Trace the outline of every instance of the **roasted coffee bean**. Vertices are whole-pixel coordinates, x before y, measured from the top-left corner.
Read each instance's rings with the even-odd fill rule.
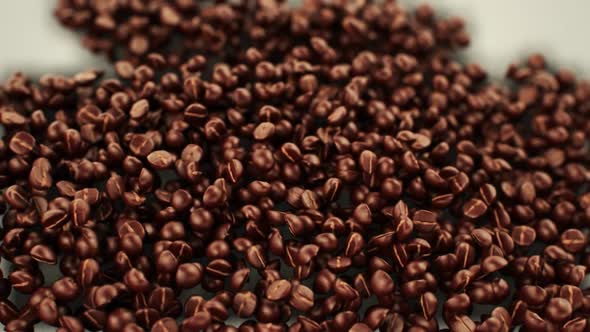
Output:
[[[123,280],[126,286],[133,291],[142,293],[147,291],[150,287],[150,282],[146,277],[143,272],[135,268],[133,268],[125,273]]]
[[[9,145],[8,145],[11,151],[18,155],[25,155],[30,153],[34,150],[36,143],[35,137],[28,133],[23,131],[18,131],[10,140]]]
[[[16,209],[23,210],[29,206],[29,202],[28,195],[25,191],[24,188],[18,185],[14,185],[5,189],[3,196],[4,199],[7,204]]]
[[[423,314],[426,319],[432,319],[436,313],[438,301],[436,297],[433,293],[429,292],[426,292],[421,296],[420,301],[420,306],[421,304]]]
[[[261,269],[265,267],[266,265],[266,259],[263,251],[261,247],[257,245],[251,247],[247,249],[246,256],[246,257],[248,261],[253,267],[257,269]]]
[[[78,273],[78,278],[79,282],[83,287],[87,287],[91,286],[98,277],[98,275],[100,272],[100,267],[98,262],[92,258],[88,258],[80,262]]]
[[[540,305],[544,303],[547,297],[547,293],[545,289],[539,286],[525,285],[520,289],[519,294],[520,299],[526,303],[533,306]]]
[[[201,282],[203,273],[201,265],[198,263],[186,263],[179,265],[176,271],[176,284],[180,287],[186,289],[192,288],[196,286]]]
[[[147,156],[148,161],[155,169],[160,170],[166,169],[172,166],[172,165],[176,159],[175,155],[167,151],[163,150],[160,150],[149,153]]]
[[[565,299],[556,297],[549,300],[545,308],[545,313],[550,320],[557,323],[567,321],[573,312],[571,304]]]
[[[237,316],[245,318],[252,316],[256,312],[257,302],[257,297],[254,293],[247,291],[243,292],[240,292],[235,295],[233,299],[233,309]]]
[[[109,313],[106,319],[105,324],[105,331],[111,331],[122,330],[127,324],[135,322],[135,315],[131,311],[122,308],[118,308]]]
[[[392,293],[394,290],[394,282],[390,275],[385,272],[386,271],[381,270],[377,270],[372,274],[370,281],[370,287],[373,293],[374,293],[378,296],[385,296]]]
[[[115,299],[118,295],[118,291],[116,287],[112,285],[104,285],[97,288],[94,294],[92,301],[96,307],[100,307],[104,306],[108,304]]]
[[[467,217],[473,219],[479,218],[480,217],[487,211],[487,207],[485,203],[482,201],[478,199],[472,199],[468,201],[463,205],[463,214]]]
[[[84,226],[87,222],[90,216],[91,211],[90,206],[85,200],[81,199],[74,199],[71,203],[69,212],[71,221],[76,227],[80,227]]]
[[[371,223],[372,221],[372,215],[370,207],[366,204],[365,205],[364,203],[359,205],[355,208],[352,216],[358,223],[366,225]]]
[[[51,289],[54,295],[58,300],[66,302],[74,300],[78,296],[80,292],[80,288],[78,284],[77,284],[75,280],[69,277],[65,277],[56,281],[55,281],[51,287]]]
[[[274,301],[282,300],[286,298],[290,295],[292,287],[291,283],[286,280],[276,280],[270,284],[266,290],[266,296],[269,300]]]
[[[586,318],[579,317],[571,320],[564,324],[562,328],[564,330],[577,332],[578,331],[584,331],[588,323]]]
[[[8,300],[0,300],[0,322],[3,324],[7,324],[11,321],[17,319],[18,315],[18,310],[14,304]]]
[[[476,325],[471,318],[465,315],[459,315],[452,317],[449,322],[449,325],[452,331],[463,331],[468,332],[475,331],[476,327]]]
[[[297,253],[294,259],[297,265],[305,265],[309,263],[317,256],[319,251],[319,247],[317,245],[311,244],[307,244],[298,249]]]
[[[78,318],[71,316],[64,315],[59,318],[59,325],[64,329],[69,332],[80,332],[84,331],[84,328],[82,323]]]
[[[481,272],[485,274],[492,273],[497,271],[503,268],[508,265],[508,261],[504,258],[500,256],[488,256],[482,260],[481,267]]]
[[[152,326],[151,331],[154,332],[178,332],[179,328],[175,320],[171,318],[167,317],[159,320]]]
[[[531,245],[535,241],[536,237],[536,233],[534,229],[529,226],[515,226],[512,231],[512,237],[517,245],[527,247]]]
[[[82,322],[86,325],[90,326],[91,328],[98,329],[104,329],[107,317],[107,314],[103,311],[95,309],[87,309],[82,315]]]
[[[437,229],[439,226],[437,223],[437,217],[435,213],[431,211],[425,210],[419,210],[414,213],[412,219],[413,223],[416,230],[420,232],[427,233],[431,232]]]
[[[289,300],[289,304],[294,308],[299,311],[306,312],[312,308],[314,304],[314,295],[313,291],[304,285],[299,284],[292,287],[292,289]]]
[[[5,331],[9,332],[13,332],[28,331],[30,330],[29,322],[23,319],[16,319],[7,323],[5,327]]]
[[[560,243],[563,248],[571,253],[575,253],[581,250],[586,247],[587,242],[586,235],[577,229],[568,229],[561,234],[560,239]]]
[[[42,300],[39,304],[38,314],[40,319],[44,322],[52,325],[56,323],[58,319],[59,315],[58,308],[56,303],[52,298],[47,297]]]
[[[369,327],[369,326],[363,323],[356,323],[350,327],[349,331],[356,332],[369,332],[374,330]]]
[[[24,270],[17,270],[9,274],[8,278],[14,289],[22,293],[27,294],[31,294],[37,287],[35,276],[29,272]]]
[[[44,245],[39,244],[32,247],[30,253],[31,257],[37,261],[49,264],[56,264],[57,262],[57,258],[55,254],[52,249]]]
[[[39,190],[47,190],[52,187],[53,182],[52,175],[51,176],[52,170],[51,164],[49,160],[45,158],[37,158],[33,163],[31,170],[29,174],[29,182],[32,187]]]
[[[180,309],[178,300],[176,298],[172,289],[167,287],[155,287],[150,294],[148,301],[149,307],[153,308],[159,311],[162,316],[168,316],[177,313]]]
[[[42,217],[41,222],[45,228],[49,230],[53,230],[58,229],[64,225],[68,222],[68,216],[66,212],[62,210],[58,209],[50,209],[45,212]]]

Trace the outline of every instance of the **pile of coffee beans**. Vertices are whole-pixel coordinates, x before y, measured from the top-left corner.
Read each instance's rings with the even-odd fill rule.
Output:
[[[590,291],[581,288],[590,260],[587,244],[590,220],[590,83],[580,81],[568,70],[550,70],[540,54],[508,68],[508,83],[493,84],[482,67],[457,60],[457,49],[470,43],[461,18],[438,18],[426,4],[409,13],[393,0],[308,0],[295,7],[278,0],[237,0],[206,3],[190,0],[61,0],[55,12],[62,24],[83,32],[84,45],[113,59],[116,79],[92,69],[72,76],[46,75],[35,81],[17,73],[0,87],[0,123],[6,132],[0,143],[0,213],[4,214],[0,254],[12,267],[0,274],[0,321],[8,332],[32,331],[38,321],[58,327],[59,332],[103,331],[240,331],[355,331],[426,332],[446,330],[461,332],[512,331],[586,331],[590,326]],[[24,303],[12,303],[11,292],[27,295]]]

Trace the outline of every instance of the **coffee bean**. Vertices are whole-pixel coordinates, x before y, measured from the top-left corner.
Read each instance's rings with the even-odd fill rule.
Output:
[[[356,332],[368,332],[373,331],[370,327],[363,323],[357,323],[350,327],[349,331]]]
[[[181,327],[181,331],[185,332],[190,331],[201,330],[205,329],[210,326],[211,322],[211,318],[209,313],[205,312],[200,312],[195,315],[191,317],[185,319],[182,323]]]
[[[100,310],[94,309],[87,309],[82,315],[82,322],[87,325],[88,325],[92,328],[98,329],[102,329],[104,328],[107,317],[106,313]]]
[[[426,319],[432,319],[436,313],[438,301],[435,295],[431,292],[426,292],[421,296],[420,301],[420,306],[421,304],[423,314]]]
[[[487,211],[487,207],[485,203],[482,201],[478,199],[472,199],[468,201],[463,205],[463,214],[467,217],[473,219],[479,218],[480,217]]]
[[[129,143],[129,148],[132,153],[136,156],[141,157],[149,157],[152,153],[156,145],[152,139],[146,135],[142,134],[135,134]],[[158,161],[151,161],[149,158],[148,161],[155,167],[163,167],[165,168],[170,166],[157,166],[154,164],[162,165],[163,163],[170,162],[166,159],[171,157],[161,153],[151,157],[152,159]]]
[[[300,311],[305,312],[309,310],[313,307],[314,303],[314,295],[313,291],[304,285],[300,284],[293,286],[289,300],[289,304],[295,309]]]
[[[276,280],[270,284],[266,290],[266,296],[269,300],[274,301],[282,300],[289,296],[291,292],[292,286],[290,282],[286,280]]]
[[[419,210],[414,213],[412,220],[415,228],[420,232],[428,233],[433,231],[439,227],[437,223],[437,218],[436,214],[431,211],[425,210]]]
[[[68,222],[68,217],[67,213],[62,210],[58,209],[52,209],[45,212],[42,217],[41,222],[45,228],[49,230],[53,230],[58,229],[64,225]]]
[[[219,301],[214,299],[207,301],[204,305],[204,310],[209,312],[210,313],[213,320],[219,321],[223,321],[227,319],[229,314],[226,305],[225,305]]]
[[[83,332],[84,328],[80,320],[75,317],[65,315],[67,316],[61,316],[59,319],[59,323],[62,328],[69,332]]]
[[[192,288],[198,285],[202,279],[202,268],[200,264],[196,263],[186,263],[179,265],[176,271],[176,282],[179,287],[186,289]]]
[[[312,261],[318,254],[319,250],[319,246],[312,244],[308,244],[303,246],[297,251],[297,255],[294,258],[295,261],[297,265],[305,265]]]
[[[554,322],[563,322],[567,320],[571,315],[573,310],[570,303],[566,299],[556,297],[549,300],[545,308],[545,313],[550,320]]]
[[[37,287],[35,280],[35,276],[28,272],[24,270],[17,270],[9,274],[9,279],[11,284],[14,289],[22,293],[27,294],[31,294]]]
[[[269,122],[262,122],[254,129],[253,133],[254,139],[262,141],[268,139],[274,135],[275,131],[275,127],[273,123]]]
[[[372,221],[372,214],[370,208],[367,204],[360,204],[355,208],[352,216],[353,216],[354,220],[361,224],[366,225],[370,224]]]
[[[150,287],[150,283],[145,276],[143,272],[135,268],[133,268],[127,271],[123,279],[124,283],[132,290],[136,292],[140,292],[142,293],[147,291]]]
[[[74,300],[79,295],[80,291],[80,287],[75,281],[75,280],[69,277],[64,277],[54,282],[51,289],[53,293],[58,300],[66,302]]]
[[[164,250],[157,256],[156,261],[156,268],[158,272],[163,273],[175,273],[178,266],[178,260],[169,250]]]
[[[135,315],[130,311],[126,309],[118,308],[109,313],[107,317],[105,323],[105,330],[111,331],[122,330],[126,326],[131,323],[135,323]]]
[[[80,283],[82,287],[88,287],[93,284],[97,277],[100,271],[100,267],[97,261],[91,258],[83,260],[80,264],[78,278]]]
[[[508,261],[504,258],[500,256],[490,256],[483,259],[481,265],[481,272],[486,274],[495,272],[503,268],[508,265]]]
[[[59,315],[57,305],[53,299],[49,298],[45,298],[40,302],[38,312],[39,318],[44,322],[48,324],[54,324],[57,322]]]
[[[57,262],[57,258],[53,250],[45,245],[39,244],[32,247],[30,253],[31,257],[37,261],[49,264],[56,264]]]
[[[147,157],[148,162],[152,165],[155,169],[160,170],[166,169],[172,166],[172,165],[176,159],[175,155],[167,151],[163,150],[157,150],[159,151],[154,151],[148,154]]]
[[[14,320],[18,318],[18,310],[14,304],[8,300],[0,300],[0,322],[3,324],[8,324],[9,322]]]
[[[29,206],[29,201],[28,196],[23,187],[16,185],[14,185],[9,187],[4,191],[3,196],[5,201],[12,207],[16,209],[23,210]]]
[[[35,137],[28,133],[23,131],[19,131],[12,137],[8,145],[11,151],[18,155],[25,155],[31,153],[35,149],[36,141]]]
[[[539,286],[525,285],[520,289],[519,296],[524,302],[528,304],[533,306],[543,304],[547,298],[547,294],[546,290]]]
[[[488,229],[479,228],[472,231],[471,236],[477,244],[484,248],[486,248],[493,244],[493,242],[492,233],[487,230]]]
[[[370,288],[372,292],[379,296],[384,296],[393,292],[394,290],[394,282],[390,275],[385,272],[386,271],[381,270],[377,270],[372,274],[370,281]]]
[[[180,306],[178,301],[174,295],[173,289],[166,287],[155,287],[150,294],[148,301],[149,307],[153,308],[159,311],[162,316],[168,316],[174,314],[180,310]]]
[[[203,196],[203,203],[206,207],[211,208],[220,207],[226,201],[226,196],[223,190],[217,186],[211,184],[206,190]]]
[[[118,296],[118,292],[117,288],[111,285],[105,285],[97,288],[94,294],[93,302],[97,307],[101,307],[106,305],[110,303],[112,300]]]
[[[580,251],[586,247],[587,242],[586,235],[577,229],[568,229],[563,232],[560,237],[560,243],[563,248],[571,253],[575,253]]]
[[[587,319],[580,317],[572,319],[563,325],[563,330],[573,331],[575,332],[580,331],[584,331],[587,325]]]
[[[514,240],[514,242],[520,246],[526,247],[531,245],[535,241],[536,237],[536,233],[534,229],[528,226],[515,226],[512,231],[512,237]]]
[[[257,269],[261,269],[265,267],[266,265],[266,259],[261,247],[257,245],[258,246],[253,246],[247,249],[246,256],[247,261],[255,268]]]
[[[52,171],[51,162],[47,159],[42,157],[37,159],[33,162],[31,170],[29,174],[29,181],[30,185],[36,189],[43,190],[48,190],[53,185],[53,180],[51,175]]]
[[[233,299],[233,309],[237,316],[245,318],[251,316],[255,313],[257,305],[257,298],[255,294],[246,290],[245,292],[240,292],[235,295]]]
[[[363,171],[364,172],[368,174],[373,174],[377,165],[377,157],[375,153],[369,150],[364,150],[360,155],[359,159],[359,163]]]
[[[230,276],[233,268],[229,262],[223,259],[215,259],[208,263],[205,269],[205,273],[215,278],[224,278]]]
[[[179,328],[175,320],[171,319],[173,318],[166,317],[159,320],[152,326],[151,331],[154,332],[178,332]]]
[[[464,315],[458,315],[451,318],[449,324],[450,328],[454,331],[467,332],[475,331],[476,327],[475,323],[468,316]]]
[[[16,319],[7,323],[5,327],[5,331],[10,332],[15,332],[31,330],[28,322],[22,319]]]

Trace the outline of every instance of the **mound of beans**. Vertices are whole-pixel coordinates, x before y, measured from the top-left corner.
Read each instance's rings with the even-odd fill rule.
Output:
[[[279,0],[237,0],[206,3],[190,0],[61,0],[54,14],[65,26],[82,32],[83,45],[112,59],[115,79],[93,69],[72,76],[46,75],[35,81],[18,72],[0,87],[0,123],[5,132],[0,142],[1,256],[11,267],[0,273],[0,321],[8,332],[33,331],[39,322],[57,327],[58,332],[106,331],[317,332],[323,331],[456,332],[560,331],[581,332],[590,329],[590,290],[581,289],[590,261],[587,245],[590,220],[590,83],[579,81],[570,70],[550,70],[540,54],[509,67],[506,82],[492,83],[482,67],[457,60],[457,49],[470,44],[462,18],[439,18],[427,4],[409,12],[392,0],[306,0],[296,7]]]

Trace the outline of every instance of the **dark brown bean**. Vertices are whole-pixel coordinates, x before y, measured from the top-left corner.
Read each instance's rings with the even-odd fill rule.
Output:
[[[305,312],[309,310],[313,307],[314,303],[314,294],[312,290],[301,284],[293,286],[289,300],[289,304],[295,309],[300,311]]]
[[[12,137],[8,145],[11,151],[19,155],[25,155],[30,153],[34,150],[36,143],[35,137],[28,133],[23,131],[19,131]]]
[[[286,280],[276,280],[270,284],[266,290],[266,297],[272,301],[276,301],[284,299],[290,295],[292,286],[290,282]]]
[[[41,244],[39,244],[32,247],[30,253],[31,257],[37,261],[49,264],[56,264],[57,262],[57,257],[53,250],[49,247]]]
[[[386,296],[387,294],[391,294],[394,290],[394,282],[390,275],[385,272],[386,271],[381,270],[377,270],[372,274],[370,281],[370,287],[373,293],[379,296]]]
[[[586,247],[587,242],[586,235],[577,229],[568,229],[563,232],[560,237],[560,243],[563,248],[572,253],[578,252]]]
[[[233,309],[237,316],[245,318],[251,316],[255,313],[257,305],[257,296],[251,292],[248,291],[244,292],[240,292],[235,295],[233,299]]]

